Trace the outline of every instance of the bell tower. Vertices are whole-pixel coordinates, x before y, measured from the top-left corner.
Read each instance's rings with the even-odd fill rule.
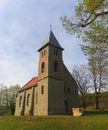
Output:
[[[60,45],[57,40],[52,31],[50,31],[47,36],[45,40],[44,41],[43,45],[38,51],[40,56],[39,57],[39,68],[38,73],[39,79],[44,78],[47,76],[59,78],[61,78],[62,68],[61,63],[63,62],[62,59],[62,51],[64,50]]]
[[[38,94],[40,98],[38,102],[39,102],[38,107],[39,114],[38,115],[44,114],[45,115],[56,114],[61,112],[58,112],[59,108],[63,109],[62,108],[64,104],[61,104],[61,100],[62,100],[64,101],[63,97],[64,81],[63,65],[62,56],[62,51],[64,50],[59,43],[54,35],[52,31],[50,31],[47,36],[41,48],[38,50],[39,54],[39,58],[38,75],[38,86],[39,92]]]
[[[31,115],[29,114],[45,116],[46,115],[63,115],[72,114],[72,109],[73,111],[73,115],[76,116],[82,115],[79,111],[79,107],[78,88],[76,82],[68,70],[63,62],[62,55],[64,49],[60,45],[52,31],[50,30],[40,49],[38,50],[39,54],[38,71],[38,76],[37,76],[33,78],[21,88],[17,95],[16,106],[15,115],[22,115],[20,114],[27,115]]]

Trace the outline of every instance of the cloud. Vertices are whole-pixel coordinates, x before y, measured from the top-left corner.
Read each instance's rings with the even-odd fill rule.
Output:
[[[13,55],[10,56],[5,53],[5,50],[4,52],[2,51],[3,52],[2,57],[2,59],[0,59],[1,63],[0,61],[0,66],[1,72],[2,72],[0,76],[2,78],[0,78],[2,81],[2,83],[5,83],[7,85],[11,84],[15,84],[17,83],[21,85],[23,85],[27,80],[36,75],[37,75],[36,69],[34,69],[38,67],[35,62],[39,61],[38,60],[34,55],[31,57],[25,58],[24,55],[21,57],[19,57],[15,55],[11,56]]]
[[[85,60],[81,53],[81,51],[78,45],[78,43],[83,42],[80,40],[78,40],[73,36],[66,34],[62,26],[60,19],[61,16],[67,15],[71,15],[73,6],[74,5],[78,2],[76,0],[72,1],[68,1],[56,0],[54,1],[48,0],[47,1],[43,0],[0,0],[0,83],[3,83],[7,85],[19,83],[21,85],[23,85],[27,81],[34,76],[36,76],[38,72],[38,53],[37,51],[41,46],[48,32],[49,32],[50,24],[52,24],[52,29],[57,38],[61,45],[65,50],[64,51],[64,62],[70,70],[72,65],[77,63],[81,63]]]

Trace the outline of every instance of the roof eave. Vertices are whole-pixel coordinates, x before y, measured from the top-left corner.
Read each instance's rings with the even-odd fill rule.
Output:
[[[46,44],[43,46],[38,50],[37,51],[39,52],[48,45],[50,45],[58,48],[62,50],[62,51],[65,50],[61,47],[59,47],[55,45],[47,43],[48,44]]]
[[[35,87],[39,85],[37,83],[36,85],[30,86],[27,88],[25,88],[18,91],[21,92],[25,90],[32,89],[30,88]]]

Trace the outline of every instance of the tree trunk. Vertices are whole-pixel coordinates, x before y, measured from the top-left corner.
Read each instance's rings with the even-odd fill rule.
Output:
[[[96,93],[95,102],[96,100],[96,109],[99,109],[99,93]]]
[[[83,94],[82,96],[83,108],[86,109],[86,103],[85,96]]]
[[[14,115],[15,111],[15,106],[12,106],[10,112],[11,110],[11,115]]]

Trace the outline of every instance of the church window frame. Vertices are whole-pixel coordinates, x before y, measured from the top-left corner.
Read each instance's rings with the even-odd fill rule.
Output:
[[[44,50],[44,55],[46,55],[46,50]]]
[[[68,101],[66,100],[65,99],[64,104],[66,112],[67,115],[68,113]]]
[[[28,94],[27,97],[27,106],[31,105],[30,104],[30,94]]]
[[[58,50],[56,50],[56,56],[58,56]]]
[[[54,61],[54,72],[58,72],[58,62],[56,61]]]
[[[66,86],[64,86],[64,94],[66,94]]]
[[[42,52],[42,58],[43,56],[43,50]]]
[[[67,90],[68,94],[70,94],[70,87],[68,87]]]
[[[44,94],[44,86],[42,84],[41,89],[41,94]]]
[[[58,50],[54,49],[53,52],[55,56],[58,56]]]
[[[19,107],[22,107],[22,96],[20,96],[19,101]]]
[[[53,51],[54,56],[56,53],[55,48]]]
[[[42,62],[41,67],[41,72],[42,74],[45,70],[45,64],[46,63]]]

